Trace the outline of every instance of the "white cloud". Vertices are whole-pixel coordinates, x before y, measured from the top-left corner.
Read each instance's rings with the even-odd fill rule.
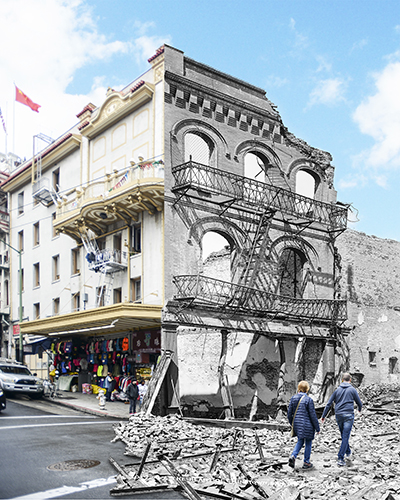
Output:
[[[137,39],[127,40],[112,39],[98,30],[95,14],[84,0],[1,0],[0,5],[0,17],[2,21],[2,28],[0,32],[0,65],[2,69],[0,84],[0,106],[6,115],[9,134],[7,147],[9,151],[15,146],[14,152],[21,156],[31,157],[32,151],[32,136],[41,132],[56,138],[77,122],[76,114],[90,101],[98,106],[105,97],[105,89],[114,81],[108,81],[106,86],[103,75],[92,74],[88,76],[87,87],[92,87],[88,94],[75,94],[67,93],[67,89],[80,69],[94,67],[94,63],[108,62],[119,54],[141,65],[137,70],[133,65],[132,81],[142,71],[144,63],[165,40],[155,36],[146,36],[146,31],[154,28],[153,22],[138,24],[134,34],[139,35]],[[35,102],[42,105],[38,114],[22,104],[14,103],[15,93],[13,82]],[[0,151],[4,151],[2,129],[0,129]],[[15,104],[15,128],[12,124],[13,109]],[[13,128],[16,129],[15,140],[11,138]]]
[[[381,168],[391,169],[400,167],[400,62],[390,62],[380,73],[374,74],[376,90],[376,93],[368,98],[358,106],[353,116],[354,121],[358,124],[361,132],[370,136],[374,139],[375,143],[370,149],[362,152],[358,162],[362,159],[365,167],[374,169]],[[377,175],[377,182],[383,182]]]
[[[329,105],[335,105],[339,102],[344,101],[344,94],[346,87],[346,83],[343,79],[337,78],[331,78],[329,79],[320,80],[310,94],[309,103],[310,106],[318,104]]]

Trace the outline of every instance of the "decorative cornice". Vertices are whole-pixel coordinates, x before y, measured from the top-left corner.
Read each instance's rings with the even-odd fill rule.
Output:
[[[85,113],[88,112],[92,113],[92,111],[97,107],[94,104],[90,103],[89,102],[82,110],[82,111],[77,114],[76,117],[79,118]]]
[[[157,50],[155,54],[148,59],[149,64],[150,63],[154,61],[157,58],[164,53],[164,45],[157,49]]]

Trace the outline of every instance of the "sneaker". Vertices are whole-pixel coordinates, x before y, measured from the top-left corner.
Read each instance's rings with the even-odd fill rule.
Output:
[[[308,462],[309,463],[305,462],[304,461],[302,468],[305,469],[309,469],[313,468],[313,464]]]
[[[346,464],[347,463],[343,460],[345,459],[338,459],[337,464],[339,466],[345,466]]]
[[[351,452],[347,454],[345,454],[345,458],[349,460],[352,460],[353,456],[352,452]]]
[[[295,458],[294,456],[290,456],[289,461],[289,465],[292,469],[293,468],[295,467]]]

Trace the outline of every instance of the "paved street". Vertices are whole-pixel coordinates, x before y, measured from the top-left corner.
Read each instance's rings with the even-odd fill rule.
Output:
[[[53,405],[45,400],[33,401],[21,397],[7,400],[7,409],[0,414],[0,435],[2,452],[0,456],[0,498],[7,499],[43,500],[54,498],[84,499],[89,498],[110,498],[109,492],[115,483],[115,471],[109,462],[110,455],[123,465],[125,446],[121,443],[113,443],[115,419],[86,415],[65,407]],[[100,463],[90,468],[73,470],[63,470],[63,463],[70,460],[100,461]],[[55,470],[50,469],[56,465]],[[131,456],[128,461],[133,461]]]

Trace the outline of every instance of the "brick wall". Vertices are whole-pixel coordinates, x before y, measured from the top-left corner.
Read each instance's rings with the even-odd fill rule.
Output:
[[[348,324],[353,329],[348,338],[350,353],[350,372],[363,374],[363,384],[400,382],[399,368],[400,348],[400,242],[386,239],[382,239],[349,229],[337,239],[337,246],[342,258],[342,269],[343,277],[341,282],[342,294],[348,301]]]

